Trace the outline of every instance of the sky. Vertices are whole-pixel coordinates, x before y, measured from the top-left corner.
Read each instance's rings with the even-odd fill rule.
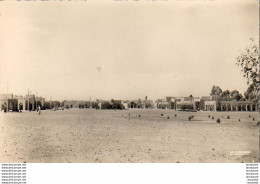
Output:
[[[51,1],[44,2],[38,1],[33,2],[11,1],[0,1],[0,93],[8,92],[18,95],[25,95],[28,89],[37,95],[58,100],[73,100],[106,99],[142,99],[146,96],[150,99],[166,98],[165,96],[208,96],[213,85],[219,86],[223,89],[238,90],[243,94],[248,87],[236,62],[236,58],[246,47],[249,43],[249,38],[253,37],[258,44],[258,31],[259,13],[257,0],[224,0],[207,1],[203,0],[185,1],[170,0],[153,2],[144,0],[123,2],[104,0],[97,1],[89,0],[84,2],[77,0],[59,2]]]

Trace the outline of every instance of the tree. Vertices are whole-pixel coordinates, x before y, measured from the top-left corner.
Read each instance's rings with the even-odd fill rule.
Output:
[[[239,91],[235,90],[231,91],[230,94],[231,98],[232,98],[238,101],[241,101],[243,98],[242,94],[239,93]]]
[[[115,100],[113,99],[111,99],[110,103],[108,104],[110,104],[112,109],[115,109]]]
[[[259,49],[253,38],[250,38],[250,45],[246,48],[244,52],[240,52],[242,53],[237,57],[236,61],[237,60],[236,64],[241,67],[241,71],[243,74],[243,78],[244,76],[247,80],[247,83],[248,85],[253,84],[254,90],[256,90],[259,94],[259,86],[260,82],[259,77]]]
[[[249,85],[249,86],[247,90],[244,94],[246,100],[251,100],[255,102],[258,102],[259,98],[258,92],[255,88],[253,84]]]
[[[212,88],[210,95],[221,95],[222,91],[222,90],[219,86],[215,86],[215,84]]]
[[[222,98],[230,98],[230,91],[228,90],[226,90],[222,92],[221,95]]]

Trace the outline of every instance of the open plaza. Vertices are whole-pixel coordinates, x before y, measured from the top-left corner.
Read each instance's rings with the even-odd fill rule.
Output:
[[[259,162],[259,129],[257,125],[259,116],[258,112],[250,112],[242,111],[236,112],[226,111],[222,112],[212,111],[204,111],[190,112],[161,109],[140,109],[118,110],[104,110],[72,108],[61,110],[44,110],[39,116],[35,111],[19,113],[14,112],[0,113],[0,154],[1,162],[35,162],[39,163],[52,162],[58,163],[79,162],[87,163],[100,162],[104,163],[119,162],[152,162],[185,163],[224,162],[238,163]],[[219,119],[219,124],[215,121]]]

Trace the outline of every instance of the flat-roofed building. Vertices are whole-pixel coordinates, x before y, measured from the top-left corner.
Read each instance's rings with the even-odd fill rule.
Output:
[[[64,101],[63,104],[64,102],[64,107],[68,109],[69,108],[79,108],[80,103],[78,101],[72,100],[68,100],[70,101]]]
[[[207,111],[216,111],[217,109],[217,102],[215,101],[205,101],[204,104],[204,110]]]
[[[0,94],[0,111],[6,111],[4,112],[11,111],[17,111],[18,109],[18,100],[14,98],[13,99],[13,94]]]

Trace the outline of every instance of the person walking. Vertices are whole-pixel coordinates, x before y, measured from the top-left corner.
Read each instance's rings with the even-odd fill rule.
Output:
[[[42,114],[41,113],[41,107],[39,105],[37,109],[38,115]]]

